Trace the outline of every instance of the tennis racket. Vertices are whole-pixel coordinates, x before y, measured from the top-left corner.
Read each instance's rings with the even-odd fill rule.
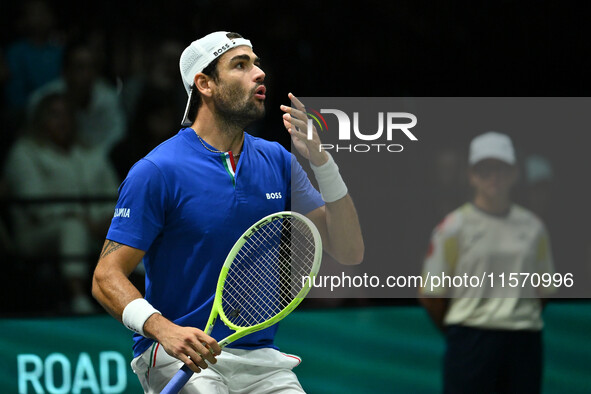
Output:
[[[322,256],[322,246],[320,234],[312,222],[301,214],[286,211],[268,215],[251,226],[237,241],[227,256],[218,279],[213,306],[204,332],[209,335],[218,317],[227,326],[235,332],[217,343],[223,347],[244,336],[268,327],[278,322],[294,310],[305,297],[310,289],[312,281],[319,269]],[[185,364],[169,382],[161,394],[178,393],[194,373]]]

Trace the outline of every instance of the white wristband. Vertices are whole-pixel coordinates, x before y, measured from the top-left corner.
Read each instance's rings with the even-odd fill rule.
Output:
[[[328,203],[336,201],[344,197],[349,192],[339,172],[338,167],[330,154],[326,152],[329,158],[327,162],[318,167],[310,163],[318,184],[323,200]]]
[[[148,301],[143,298],[139,298],[128,303],[123,312],[122,317],[123,324],[129,329],[143,336],[145,336],[143,329],[144,324],[149,317],[155,313],[162,314],[152,306]]]

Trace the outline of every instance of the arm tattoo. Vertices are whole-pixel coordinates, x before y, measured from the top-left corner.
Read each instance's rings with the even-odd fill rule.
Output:
[[[100,256],[100,258],[104,258],[111,253],[120,248],[124,245],[121,244],[110,240],[106,240]]]

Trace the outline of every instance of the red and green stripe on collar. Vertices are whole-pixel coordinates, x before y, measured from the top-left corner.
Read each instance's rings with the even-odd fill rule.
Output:
[[[235,181],[236,163],[234,159],[234,157],[231,151],[227,152],[224,152],[220,154],[222,159],[223,164],[226,171],[230,176],[231,177],[233,186],[235,186]]]

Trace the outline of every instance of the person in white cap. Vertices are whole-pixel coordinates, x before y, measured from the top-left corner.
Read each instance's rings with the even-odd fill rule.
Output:
[[[473,200],[448,214],[433,232],[423,269],[423,278],[448,276],[457,280],[423,284],[419,294],[419,299],[436,325],[444,332],[446,343],[444,359],[443,384],[445,393],[540,393],[542,378],[542,343],[541,339],[543,298],[553,291],[549,288],[529,286],[529,282],[523,286],[521,273],[540,275],[554,272],[548,234],[542,221],[531,212],[511,202],[511,191],[518,178],[515,153],[511,140],[508,136],[497,132],[489,132],[472,139],[469,153],[469,181],[474,190]],[[479,278],[482,285],[473,279],[469,282],[460,282],[459,277]],[[520,286],[513,287],[516,277]]]
[[[295,158],[278,143],[255,138],[244,131],[244,127],[265,115],[265,75],[249,41],[235,33],[215,32],[191,43],[180,56],[180,69],[183,83],[189,96],[182,124],[187,126],[135,164],[122,184],[113,220],[93,277],[93,296],[115,317],[136,333],[132,366],[146,392],[159,392],[185,362],[195,373],[182,391],[188,393],[251,392],[261,393],[272,392],[290,393],[303,391],[292,369],[300,361],[297,357],[280,353],[273,341],[277,327],[273,326],[235,341],[222,352],[216,341],[226,336],[228,329],[216,323],[210,337],[203,332],[212,304],[218,275],[227,254],[235,242],[248,227],[267,214],[288,210],[299,211],[311,219],[319,229],[326,251],[342,264],[359,264],[363,258],[364,246],[358,219],[353,202],[334,162],[328,154],[320,151],[318,138],[307,140],[301,103],[290,94],[296,108],[284,107],[283,122],[303,156],[309,159],[319,184],[320,192],[313,188],[306,174]],[[126,277],[143,260],[146,271],[145,299]]]

